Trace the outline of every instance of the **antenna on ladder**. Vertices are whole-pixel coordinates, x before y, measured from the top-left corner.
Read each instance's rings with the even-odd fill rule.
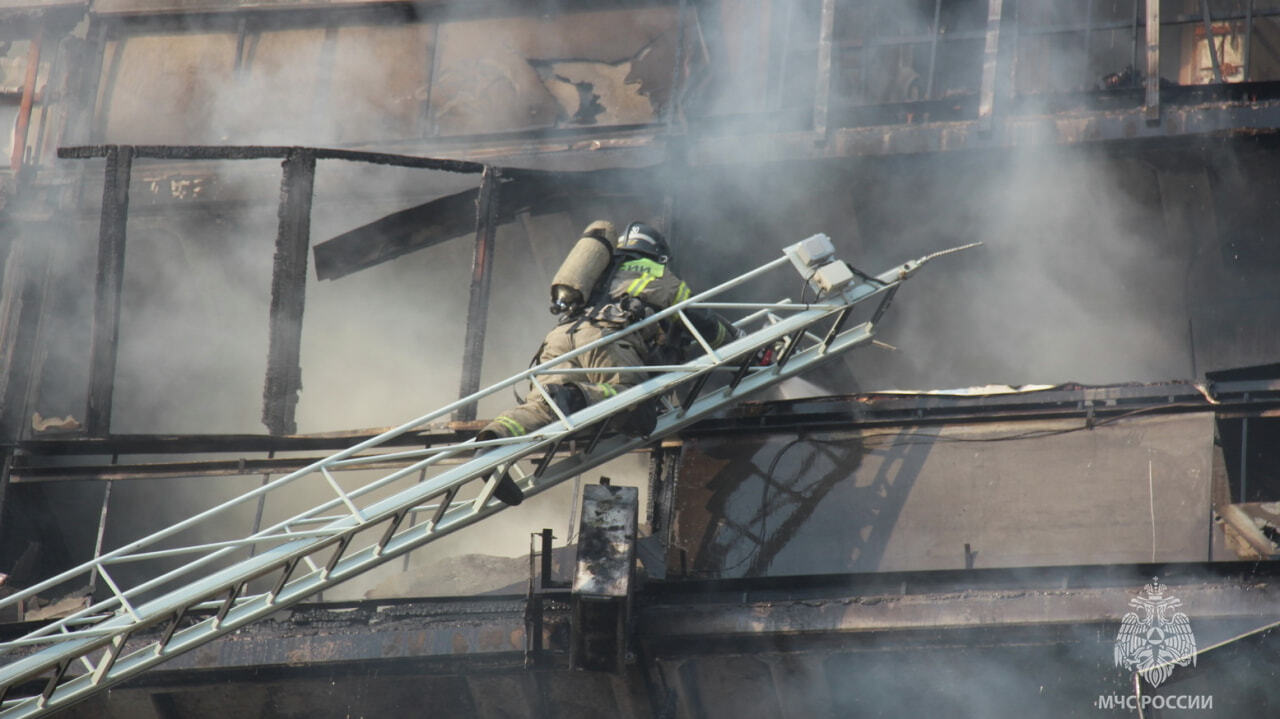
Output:
[[[0,610],[70,581],[100,576],[111,596],[0,646],[9,662],[0,667],[0,719],[40,716],[62,708],[452,532],[479,521],[506,508],[492,496],[499,480],[508,471],[525,495],[536,494],[618,456],[681,429],[758,391],[801,373],[872,339],[874,328],[902,282],[940,252],[869,277],[837,259],[828,236],[819,234],[785,248],[783,256],[626,328],[319,461],[0,600]],[[665,319],[683,323],[704,353],[680,365],[615,368],[649,374],[650,378],[615,396],[568,415],[526,436],[466,442],[406,451],[378,451],[389,441],[526,380],[545,392],[544,378],[593,370],[552,369],[564,359],[587,353]],[[227,530],[231,513],[264,497],[281,495],[308,479],[333,494],[329,500],[248,536],[232,536]],[[714,299],[789,264],[799,271],[817,298],[808,302],[727,302]],[[610,419],[652,399],[680,393],[647,437],[605,434]],[[733,323],[745,334],[717,350],[697,331],[685,312],[698,308],[745,315]],[[335,471],[373,467],[390,461],[405,465],[348,491],[334,478]],[[116,572],[122,564],[178,559],[182,564],[126,586]],[[845,327],[855,306],[878,295],[880,303],[869,321]],[[760,349],[783,347],[771,364],[759,366],[756,359]],[[586,439],[585,450],[562,456],[559,448],[572,439]],[[200,543],[185,544],[184,534],[202,536]],[[439,471],[422,483],[417,480],[423,470]],[[424,514],[430,518],[421,524],[404,520]],[[717,375],[727,380],[712,387],[708,381]]]

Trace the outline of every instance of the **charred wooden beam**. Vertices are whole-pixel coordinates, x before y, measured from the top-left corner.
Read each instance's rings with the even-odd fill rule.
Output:
[[[479,391],[484,342],[492,277],[493,256],[497,221],[497,200],[502,173],[499,168],[489,167],[484,171],[476,202],[476,238],[463,358],[460,397],[465,397]],[[477,407],[473,404],[462,408],[456,413],[459,421],[470,421],[476,418]]]
[[[317,278],[323,280],[337,279],[415,251],[473,233],[476,226],[476,207],[480,191],[478,187],[443,197],[389,215],[315,245],[314,254]],[[496,224],[511,222],[521,212],[536,210],[545,211],[563,198],[592,194],[652,192],[655,183],[652,171],[631,169],[588,172],[541,172],[502,168],[501,192],[495,200]]]
[[[315,245],[314,252],[317,278],[321,280],[336,279],[396,258],[413,251],[425,248],[474,231],[474,210],[478,196],[478,188],[468,190],[443,197],[384,217]]]
[[[469,174],[480,173],[485,165],[475,162],[384,153],[326,148],[301,148],[289,146],[217,146],[195,145],[131,145],[134,157],[150,159],[185,160],[239,160],[287,158],[302,150],[309,152],[318,160],[337,159],[364,163],[437,170]],[[89,145],[58,148],[58,157],[66,159],[87,159],[107,156],[118,145]]]
[[[109,434],[115,371],[116,367],[126,239],[126,229],[133,150],[130,146],[111,146],[107,152],[100,225],[95,292],[95,304],[90,363],[90,376],[86,428],[90,434],[100,436]]]
[[[480,188],[472,188],[389,215],[318,244],[314,248],[317,279],[328,280],[337,279],[396,258],[405,254],[473,233],[476,228],[476,208],[480,198]],[[553,202],[567,191],[563,185],[542,179],[520,178],[506,179],[504,174],[500,196],[494,200],[496,225],[511,221],[521,212]]]
[[[7,450],[0,454],[0,536],[3,536],[4,526],[5,507],[9,484],[11,483],[11,468],[14,454],[12,450]]]
[[[310,216],[317,154],[312,150],[299,148],[292,151],[284,161],[277,237],[272,280],[267,371],[264,391],[263,422],[272,435],[292,434],[296,432],[295,411],[301,385],[300,346],[305,293],[307,254],[309,246]]]
[[[3,276],[0,280],[0,387],[0,440],[15,441],[21,437],[25,418],[26,400],[33,382],[43,299],[49,281],[48,274],[51,253],[48,243],[33,240],[11,227],[0,227],[0,238],[8,241],[9,253],[5,259]]]

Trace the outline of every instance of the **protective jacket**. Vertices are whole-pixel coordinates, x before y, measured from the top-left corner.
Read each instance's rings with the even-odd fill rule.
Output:
[[[620,328],[642,320],[690,297],[692,291],[666,265],[648,257],[625,257],[613,274],[608,290],[591,306],[574,316],[564,318],[561,323],[572,323],[586,321],[615,328]],[[723,344],[733,333],[732,327],[712,313],[701,310],[691,310],[686,312],[697,329],[714,348]],[[676,319],[660,323],[639,332],[647,344],[674,339],[667,334],[680,323]]]
[[[622,255],[606,288],[583,310],[562,319],[560,324],[548,334],[536,362],[544,363],[644,319],[690,297],[690,288],[666,265],[648,257]],[[561,377],[550,376],[545,382],[572,385],[577,391],[568,395],[553,391],[553,396],[580,396],[581,404],[560,407],[567,413],[614,395],[644,380],[648,373],[641,371],[611,371],[617,367],[632,367],[675,359],[683,360],[683,349],[692,342],[677,317],[673,321],[661,322],[567,361],[562,367],[599,368],[601,372]],[[488,436],[513,436],[527,433],[557,419],[536,388],[520,405],[499,415],[483,432]],[[733,327],[713,313],[695,310],[687,313],[698,332],[715,348],[734,337]]]

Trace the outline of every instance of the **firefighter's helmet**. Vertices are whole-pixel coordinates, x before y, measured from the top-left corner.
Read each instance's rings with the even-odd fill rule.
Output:
[[[658,230],[647,224],[633,221],[619,237],[616,246],[619,251],[627,253],[635,253],[652,258],[664,263],[669,259],[669,249],[664,237]]]

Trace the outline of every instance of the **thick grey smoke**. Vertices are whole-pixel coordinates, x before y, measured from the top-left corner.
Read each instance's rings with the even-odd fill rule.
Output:
[[[599,72],[628,89],[601,119],[612,123],[652,119],[653,106],[624,76],[648,66],[644,82],[669,79],[670,48],[658,43],[672,11],[659,8],[639,10],[635,34],[615,44],[599,31],[610,23],[607,13],[576,14],[566,42],[549,43],[545,31],[560,21],[550,17],[442,20],[438,33],[433,23],[249,30],[242,44],[226,26],[149,29],[112,39],[103,58],[103,102],[90,137],[67,138],[67,143],[364,145],[422,154],[421,138],[544,127],[597,119],[592,98],[565,93]],[[135,165],[112,432],[119,433],[259,433],[280,169],[276,161],[185,163],[140,161]],[[309,275],[302,345],[303,389],[296,413],[300,433],[392,426],[453,400],[457,396],[472,258],[472,238],[462,237],[329,283]],[[537,224],[528,217],[499,229],[483,385],[522,369],[552,320],[542,306],[554,262],[531,256],[525,227]],[[479,177],[324,162],[318,168],[312,223],[313,244],[404,208],[475,185]],[[257,485],[259,477],[150,481],[117,487],[107,539],[108,548]],[[563,541],[572,529],[570,487],[529,501],[507,531],[452,538],[442,550],[518,554],[527,550],[528,531],[552,526]],[[84,386],[89,306],[81,301],[64,320],[55,349],[75,371],[46,381],[50,387]],[[325,487],[310,487],[263,510],[268,524],[332,494]],[[92,277],[94,227],[86,222],[65,274]],[[579,208],[554,254],[568,250],[579,225],[608,210],[598,205]],[[608,45],[606,69],[560,61],[593,53]],[[630,466],[614,472],[616,481],[643,480],[643,471]],[[57,414],[75,414],[75,391],[60,399]],[[250,506],[229,521],[247,528],[254,514]],[[344,473],[342,484],[353,487],[366,477]],[[497,412],[506,400],[495,400],[480,416]],[[451,147],[430,154],[456,155]]]
[[[743,114],[759,114],[733,138],[733,157],[700,159],[646,194],[568,197],[562,210],[530,213],[499,228],[482,387],[524,368],[547,328],[546,283],[580,227],[599,216],[621,223],[662,218],[664,194],[676,196],[676,223],[672,233],[677,270],[701,289],[776,257],[781,247],[818,231],[834,237],[843,257],[870,273],[954,244],[982,240],[984,248],[940,261],[909,282],[886,317],[881,337],[899,350],[861,349],[840,371],[810,377],[814,392],[1080,381],[1097,383],[1191,377],[1207,368],[1192,355],[1193,300],[1224,280],[1217,237],[1187,224],[1176,206],[1210,201],[1210,174],[1174,172],[1138,157],[1046,144],[983,152],[779,163],[773,131],[807,131],[813,99],[813,59],[804,43],[816,36],[819,2],[781,4],[769,18],[727,10],[690,12],[682,57],[692,72],[684,105],[670,116],[691,147],[718,137]],[[456,138],[475,133],[556,130],[659,121],[673,108],[669,88],[677,44],[673,6],[637,8],[623,26],[608,10],[527,16],[521,11],[495,17],[432,17],[432,22],[253,30],[242,45],[227,27],[140,31],[109,43],[103,69],[103,101],[91,135],[68,142],[343,145],[446,155],[462,153]],[[260,432],[278,163],[141,163],[136,167],[113,429],[118,432]],[[301,433],[394,425],[455,399],[458,387],[473,244],[464,236],[334,281],[308,280],[298,422]],[[313,244],[407,207],[475,185],[479,178],[321,162],[312,221]],[[949,72],[921,88],[924,46],[875,54],[865,83],[852,56],[842,55],[832,94],[839,108],[933,96],[961,103],[976,87],[973,42],[942,43],[937,62]],[[1021,64],[1013,84],[1018,91],[1082,89],[1126,59],[1122,33],[1094,37],[1097,60],[1081,63],[1066,45],[1045,46],[1047,62]],[[852,39],[920,31],[934,22],[929,9],[883,2],[874,18],[842,16],[836,27]],[[93,226],[86,223],[58,275],[91,287]],[[84,342],[60,342],[49,367],[69,366],[67,385],[83,386]],[[505,538],[501,552],[523,552],[525,530],[567,523],[558,503]],[[762,60],[772,23],[784,23],[793,51],[771,71]],[[971,31],[985,23],[980,2],[940,19],[950,32]],[[67,336],[88,337],[84,298],[59,300],[69,313]],[[590,166],[610,166],[616,156],[594,144],[562,141]],[[197,482],[169,507],[178,519],[209,499]],[[569,162],[550,152],[503,159],[528,166]],[[799,277],[780,281],[758,300],[798,295]],[[1248,357],[1264,357],[1275,341],[1262,337]],[[888,115],[889,124],[945,118]],[[481,418],[501,410],[504,399],[481,405]],[[1125,3],[1103,3],[1097,12],[1121,12]],[[509,154],[523,146],[496,135]]]

